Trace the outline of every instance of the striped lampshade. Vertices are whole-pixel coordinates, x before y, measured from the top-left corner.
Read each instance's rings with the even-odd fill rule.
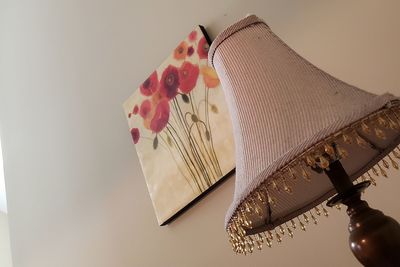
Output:
[[[265,23],[256,16],[248,16],[221,32],[212,44],[209,53],[209,60],[216,70],[221,81],[233,123],[236,152],[236,177],[234,199],[227,213],[225,226],[235,252],[247,254],[263,243],[269,246],[276,241],[280,242],[283,236],[293,236],[293,229],[305,229],[307,223],[316,222],[318,216],[327,215],[327,211],[322,204],[337,192],[324,171],[328,169],[333,158],[338,158],[352,181],[370,180],[374,184],[374,177],[379,175],[386,176],[386,169],[392,167],[399,169],[396,160],[400,158],[400,151],[396,148],[400,140],[399,122],[400,110],[398,99],[391,94],[375,95],[362,90],[337,79],[319,69],[300,56],[275,35]]]

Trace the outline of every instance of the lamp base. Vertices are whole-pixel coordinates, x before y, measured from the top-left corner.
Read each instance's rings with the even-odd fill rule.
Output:
[[[325,171],[338,192],[339,193],[326,203],[330,206],[341,203],[347,206],[347,213],[350,219],[349,227],[348,227],[350,234],[349,241],[351,249],[356,258],[365,266],[372,267],[379,266],[392,267],[396,267],[400,266],[400,225],[397,221],[378,210],[370,208],[366,201],[361,200],[361,193],[365,188],[369,186],[370,182],[364,182],[353,186],[349,178],[339,161],[331,163],[330,170]]]
[[[354,196],[356,197],[343,203],[348,206],[347,213],[350,217],[349,230],[350,234],[349,241],[351,249],[356,258],[365,266],[400,266],[400,226],[398,222],[392,218],[383,214],[381,211],[370,208],[367,202],[360,199],[360,197]]]

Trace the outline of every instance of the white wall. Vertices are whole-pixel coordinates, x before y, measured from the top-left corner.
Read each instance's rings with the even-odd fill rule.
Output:
[[[400,22],[398,1],[233,1],[177,1],[100,1],[70,0],[0,1],[0,135],[2,140],[14,267],[63,267],[218,266],[358,266],[348,250],[346,229],[347,219],[344,212],[333,211],[330,219],[322,218],[318,227],[310,226],[306,233],[296,232],[294,240],[286,240],[282,244],[247,257],[236,256],[232,253],[223,228],[223,220],[233,192],[234,178],[230,180],[169,226],[158,227],[133,145],[131,141],[121,104],[141,82],[192,28],[196,24],[205,24],[213,37],[224,28],[248,13],[256,13],[267,21],[273,30],[299,53],[321,68],[346,81],[376,93],[390,91],[400,96]],[[399,220],[398,193],[400,186],[400,176],[396,172],[391,179],[379,181],[379,186],[368,191],[366,196],[370,203]]]
[[[11,250],[9,231],[8,218],[6,213],[0,211],[0,266],[3,267],[12,267]]]
[[[6,184],[4,178],[3,158],[3,155],[1,147],[1,139],[0,141],[0,212],[4,212],[7,213],[7,207],[6,188]]]
[[[0,212],[8,213],[7,212],[7,205],[6,192],[4,176],[3,160],[2,156],[1,139],[0,141]]]

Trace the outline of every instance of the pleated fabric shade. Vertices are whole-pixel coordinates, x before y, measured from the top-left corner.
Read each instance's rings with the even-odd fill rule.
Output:
[[[388,94],[377,96],[350,85],[331,76],[310,63],[295,52],[276,36],[264,22],[255,16],[248,16],[220,33],[210,47],[209,61],[214,66],[221,81],[232,119],[236,150],[236,179],[233,203],[227,212],[225,226],[235,252],[245,254],[253,251],[254,246],[261,248],[263,243],[270,247],[273,240],[280,242],[283,235],[293,237],[293,229],[300,228],[304,230],[308,222],[316,221],[317,216],[327,214],[327,210],[321,204],[336,193],[332,184],[324,171],[334,159],[338,158],[352,180],[363,181],[368,179],[375,183],[374,176],[386,176],[386,170],[391,166],[398,169],[397,160],[400,156],[397,146],[400,141],[399,121],[400,111],[398,98]]]

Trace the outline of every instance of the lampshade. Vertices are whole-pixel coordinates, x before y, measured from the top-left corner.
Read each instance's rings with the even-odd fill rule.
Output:
[[[216,70],[221,82],[227,101],[233,124],[236,154],[236,176],[234,198],[226,216],[225,226],[235,252],[240,253],[252,252],[254,246],[261,248],[262,241],[270,247],[273,240],[280,242],[283,236],[293,236],[293,229],[300,228],[304,230],[307,223],[316,222],[318,215],[327,215],[327,211],[322,204],[337,192],[324,171],[328,170],[333,158],[340,158],[341,163],[352,181],[375,180],[374,176],[386,176],[386,169],[392,167],[399,169],[396,160],[400,158],[400,152],[397,147],[400,141],[399,122],[399,102],[393,95],[387,94],[377,96],[341,81],[322,71],[300,56],[275,35],[265,23],[255,16],[248,16],[220,33],[210,47],[209,60]]]

